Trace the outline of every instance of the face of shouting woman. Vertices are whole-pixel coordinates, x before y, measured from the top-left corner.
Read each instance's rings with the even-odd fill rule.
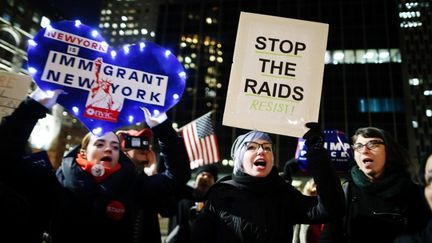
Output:
[[[245,173],[255,177],[266,177],[270,172],[273,166],[273,153],[272,144],[265,140],[260,139],[256,139],[256,140],[244,142],[244,146],[247,148],[244,154],[243,161],[242,165]]]
[[[354,152],[354,157],[357,164],[360,169],[366,176],[372,180],[376,179],[383,174],[385,168],[386,156],[386,150],[385,145],[382,139],[378,138],[366,138],[361,135],[359,135],[353,146]]]
[[[81,151],[82,154],[85,159],[96,164],[100,164],[106,167],[112,168],[118,163],[120,154],[119,139],[114,133],[110,132],[105,134],[101,136],[91,135],[88,142],[87,146]]]

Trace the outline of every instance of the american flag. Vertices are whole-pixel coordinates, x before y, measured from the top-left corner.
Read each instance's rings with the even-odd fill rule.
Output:
[[[202,165],[214,163],[220,160],[219,148],[217,138],[214,132],[213,126],[211,118],[213,111],[211,111],[206,114],[196,119],[179,129],[181,133],[185,143],[190,162],[191,169],[194,169]]]

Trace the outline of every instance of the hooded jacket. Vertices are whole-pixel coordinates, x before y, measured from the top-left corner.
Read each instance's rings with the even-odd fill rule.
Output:
[[[36,227],[30,223],[16,231],[27,232],[34,232],[26,242],[40,242],[44,231],[49,232],[54,242],[161,242],[160,231],[158,221],[158,213],[163,210],[166,201],[171,200],[176,184],[184,184],[190,179],[190,172],[184,144],[167,121],[154,128],[155,135],[159,138],[161,155],[164,159],[166,169],[163,173],[150,177],[143,174],[138,175],[135,171],[134,164],[121,152],[119,162],[123,167],[100,183],[96,183],[92,176],[80,168],[76,161],[79,146],[65,156],[56,174],[50,168],[39,168],[34,171],[35,163],[23,162],[22,158],[25,144],[37,120],[45,116],[47,109],[32,99],[27,99],[19,106],[11,116],[5,118],[0,125],[0,137],[11,137],[12,141],[3,140],[0,147],[7,154],[8,163],[1,163],[0,181],[13,187],[15,192],[23,198],[24,203],[22,210],[36,213],[30,213],[25,216],[28,222],[37,222],[40,227]],[[18,235],[13,238],[15,243],[22,236]],[[30,173],[30,168],[35,173]],[[14,225],[9,228],[15,229]]]

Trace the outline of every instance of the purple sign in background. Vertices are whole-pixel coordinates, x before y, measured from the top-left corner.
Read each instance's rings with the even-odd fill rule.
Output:
[[[28,70],[39,87],[45,91],[61,89],[66,93],[59,96],[58,103],[76,117],[93,133],[103,133],[146,120],[141,107],[146,107],[154,115],[168,110],[178,103],[182,97],[185,86],[186,75],[183,67],[177,59],[170,51],[150,42],[145,41],[124,47],[119,50],[112,49],[104,40],[97,31],[77,21],[61,21],[39,31],[33,39],[29,41],[28,56]]]
[[[337,171],[340,172],[345,172],[349,170],[352,166],[354,162],[353,157],[353,152],[348,140],[346,136],[343,132],[336,130],[324,130],[325,139],[324,146],[329,153],[331,160],[334,164]],[[307,149],[304,143],[306,141],[302,138],[299,138],[295,155],[295,159],[298,161],[300,170],[306,170],[308,162],[305,156]]]

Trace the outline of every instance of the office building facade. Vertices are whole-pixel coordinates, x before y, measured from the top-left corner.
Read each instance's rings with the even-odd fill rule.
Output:
[[[399,5],[397,1],[339,0],[325,1],[321,0],[293,1],[271,0],[261,1],[192,1],[171,1],[163,5],[159,12],[158,34],[157,41],[163,45],[172,48],[188,71],[188,86],[182,100],[172,111],[179,123],[185,123],[210,110],[216,109],[217,134],[219,138],[223,158],[229,159],[230,144],[242,130],[221,126],[238,22],[241,11],[326,23],[330,24],[329,29],[319,121],[325,129],[342,131],[351,136],[357,128],[367,126],[377,126],[389,131],[401,143],[407,147],[412,143],[408,140],[408,127],[402,70],[403,65],[400,49]],[[297,138],[274,135],[277,152],[277,159],[280,165],[292,157],[296,148]]]

